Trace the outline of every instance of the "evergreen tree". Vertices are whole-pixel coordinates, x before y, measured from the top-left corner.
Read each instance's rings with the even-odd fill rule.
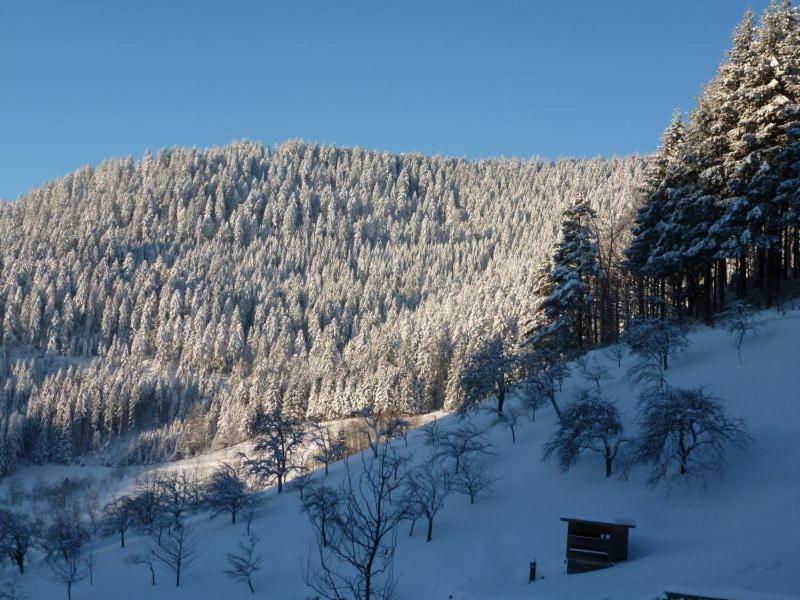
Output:
[[[581,353],[595,342],[596,337],[593,307],[595,300],[592,287],[603,274],[598,262],[598,248],[595,234],[592,228],[596,213],[585,201],[579,200],[564,212],[561,231],[561,239],[557,245],[552,258],[553,268],[550,274],[550,294],[540,303],[547,322],[533,333],[533,342],[550,342],[566,354],[573,355]]]

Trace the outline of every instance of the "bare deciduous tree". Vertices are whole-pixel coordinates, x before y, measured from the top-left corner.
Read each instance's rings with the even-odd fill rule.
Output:
[[[389,440],[388,434],[385,424],[385,419],[370,407],[361,410],[358,414],[363,421],[363,427],[362,431],[367,440],[368,445],[372,452],[373,457],[377,458],[379,453],[379,448]]]
[[[125,547],[125,535],[128,530],[133,524],[136,515],[133,500],[128,496],[122,496],[113,500],[106,505],[103,510],[103,525],[102,530],[108,534],[118,534],[120,538],[120,543],[121,547]]]
[[[185,469],[179,471],[160,473],[157,482],[162,509],[168,514],[170,523],[178,523],[182,521],[185,514],[197,509],[201,505],[202,487],[198,468],[191,472]]]
[[[735,347],[736,346],[740,365],[742,362],[742,349],[744,342],[748,335],[759,335],[763,330],[765,321],[757,319],[757,311],[755,307],[743,301],[737,300],[732,303],[727,310],[719,315],[725,328],[733,335]]]
[[[338,493],[339,500],[328,524],[327,545],[322,543],[321,522],[314,512],[308,513],[316,535],[317,556],[314,561],[310,554],[304,566],[305,581],[320,597],[329,600],[388,600],[394,597],[396,582],[393,572],[393,562],[396,545],[396,529],[405,517],[405,504],[402,496],[406,475],[404,471],[405,459],[397,455],[390,445],[384,444],[378,448],[378,457],[362,457],[361,473],[356,476],[347,464],[347,473]]]
[[[245,532],[250,535],[252,528],[252,524],[255,518],[257,512],[258,504],[257,497],[253,497],[251,501],[246,504],[242,512],[245,524]]]
[[[148,534],[161,530],[168,519],[162,501],[162,490],[159,472],[148,472],[136,478],[135,492],[132,492],[130,506],[134,516],[137,528]]]
[[[302,446],[306,436],[306,431],[303,422],[296,418],[282,413],[280,407],[276,407],[268,413],[262,413],[257,417],[253,427],[253,432],[258,436],[253,451],[257,458],[250,459],[245,454],[241,455],[252,474],[260,480],[266,483],[276,483],[278,493],[282,493],[284,484],[288,476],[302,467],[301,454]]]
[[[181,577],[185,570],[193,564],[200,553],[199,542],[190,525],[185,522],[179,522],[172,525],[159,535],[151,535],[148,545],[148,549],[154,560],[162,565],[175,574],[175,586],[180,587]]]
[[[314,481],[313,478],[314,472],[309,467],[305,465],[298,469],[296,476],[291,480],[291,489],[296,490],[302,503],[307,490],[311,487]]]
[[[484,432],[470,423],[458,427],[454,431],[448,432],[447,436],[440,442],[439,450],[435,453],[439,457],[449,457],[453,462],[453,468],[454,474],[459,474],[461,464],[465,456],[472,454],[490,454],[492,445],[486,438]]]
[[[90,542],[85,553],[84,563],[88,572],[90,586],[93,586],[94,570],[95,572],[96,562],[94,544]]]
[[[469,356],[463,371],[461,384],[464,394],[461,410],[474,410],[487,398],[494,397],[497,403],[497,414],[502,413],[506,397],[511,384],[515,382],[520,370],[520,359],[518,353],[504,337],[498,335],[484,344],[478,351]]]
[[[561,411],[556,398],[557,387],[560,392],[564,378],[569,374],[569,367],[559,355],[550,349],[543,348],[536,350],[528,351],[522,354],[522,360],[525,370],[525,376],[521,382],[527,398],[526,402],[529,410],[535,416],[535,410],[546,401],[551,404],[557,416],[561,418]]]
[[[623,437],[623,427],[618,410],[613,402],[604,399],[594,390],[580,390],[576,399],[565,409],[558,427],[543,448],[543,460],[549,460],[553,455],[557,457],[562,471],[567,471],[577,462],[583,452],[588,451],[601,453],[605,461],[605,474],[608,478],[612,473],[613,463],[623,445],[630,441]]]
[[[246,483],[243,478],[243,465],[238,462],[234,464],[228,463],[221,463],[210,477],[205,487],[205,503],[211,510],[211,518],[226,512],[231,516],[231,523],[235,525],[237,516],[249,502]]]
[[[444,506],[445,501],[451,492],[451,483],[452,477],[450,471],[442,466],[435,457],[431,457],[421,465],[410,472],[406,480],[406,500],[410,507],[413,514],[426,517],[427,527],[426,542],[430,542],[432,538],[434,519],[436,515]]]
[[[611,379],[609,369],[595,359],[591,359],[584,357],[578,361],[578,365],[584,378],[593,384],[598,394],[602,392],[601,386],[603,381]]]
[[[226,555],[230,568],[224,571],[229,578],[246,583],[252,594],[256,593],[255,592],[252,580],[253,576],[260,570],[263,560],[263,555],[257,552],[256,548],[260,539],[254,534],[250,533],[246,535],[246,541],[238,543],[238,552],[230,553]]]
[[[485,464],[472,457],[467,457],[463,462],[460,472],[454,476],[452,484],[455,492],[465,495],[469,498],[470,504],[474,504],[479,497],[489,491],[498,480],[491,472]]]
[[[95,488],[90,488],[84,493],[83,502],[84,509],[92,531],[92,535],[97,535],[100,531],[102,527],[102,516],[100,502],[100,497],[98,492]]]
[[[19,576],[18,576],[3,583],[0,587],[0,600],[30,600],[30,598],[27,594],[23,593],[19,587]]]
[[[625,350],[619,338],[607,349],[606,353],[615,363],[616,361],[618,367],[621,367],[621,362],[625,355]]]
[[[318,463],[324,465],[324,470],[326,477],[329,472],[329,465],[333,462],[340,460],[346,455],[346,443],[344,439],[344,433],[340,430],[336,436],[332,433],[330,428],[318,422],[312,422],[309,429],[309,438],[315,450],[313,460]]]
[[[434,448],[438,447],[447,437],[447,432],[438,419],[433,419],[418,429],[420,430],[425,445]]]
[[[34,546],[41,528],[40,523],[26,514],[0,508],[0,556],[6,556],[16,565],[20,575],[24,574],[25,566],[29,550]]]
[[[624,336],[625,342],[638,358],[637,362],[629,369],[628,376],[635,384],[645,383],[662,387],[666,384],[665,373],[669,367],[669,359],[679,353],[685,352],[689,344],[687,337],[688,329],[686,323],[676,318],[647,318],[641,317],[632,321]]]
[[[46,562],[50,572],[48,577],[51,581],[65,586],[68,600],[72,599],[72,587],[77,583],[85,579],[88,575],[88,570],[86,569],[82,560],[78,554],[58,554],[51,555],[46,558]]]
[[[123,561],[127,566],[131,567],[143,565],[147,567],[150,575],[150,582],[152,586],[156,585],[155,565],[156,560],[152,552],[147,551],[142,553],[134,554],[124,557]]]
[[[749,440],[742,419],[728,417],[721,401],[701,388],[689,389],[665,387],[646,391],[640,398],[640,423],[642,434],[636,446],[635,457],[638,462],[650,466],[649,484],[655,485],[662,481],[669,482],[676,477],[699,480],[704,484],[708,474],[719,474],[724,470],[726,446],[744,447]]]
[[[536,415],[539,409],[546,404],[548,399],[544,396],[540,394],[538,390],[529,386],[530,380],[524,380],[522,387],[523,392],[520,401],[520,406],[530,417],[530,421],[535,421]]]
[[[388,415],[384,425],[384,436],[387,440],[398,439],[403,439],[405,446],[408,447],[408,434],[411,429],[412,422],[402,416],[394,415]]]
[[[83,553],[88,533],[80,518],[80,508],[75,505],[70,508],[56,514],[54,520],[46,530],[43,541],[43,548],[46,552],[46,563],[49,569],[48,578],[55,583],[65,586],[68,600],[72,598],[72,587],[77,583],[85,579],[89,574],[84,561]]]
[[[303,511],[308,513],[310,518],[317,528],[320,542],[325,548],[328,544],[328,527],[336,512],[339,500],[339,496],[336,489],[323,485],[316,485],[311,488],[301,500],[302,501]]]
[[[512,438],[512,444],[516,443],[516,432],[521,422],[524,413],[519,409],[513,406],[509,406],[503,413],[496,414],[493,425],[499,425],[504,427],[510,431]]]

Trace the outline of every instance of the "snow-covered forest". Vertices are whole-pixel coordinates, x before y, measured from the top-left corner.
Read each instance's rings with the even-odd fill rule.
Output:
[[[797,518],[800,477],[796,453],[800,406],[793,395],[800,310],[759,312],[762,332],[746,341],[740,365],[732,335],[722,328],[701,327],[688,335],[685,352],[675,357],[668,372],[668,384],[681,391],[707,385],[706,392],[720,398],[730,416],[744,419],[753,442],[744,450],[726,447],[724,478],[707,473],[705,492],[698,478],[682,481],[674,454],[664,454],[670,461],[670,489],[647,484],[656,465],[634,465],[626,479],[604,477],[604,456],[585,447],[567,472],[559,460],[539,462],[546,442],[559,427],[557,415],[543,407],[532,420],[521,392],[511,396],[505,413],[524,412],[515,436],[488,411],[463,419],[451,414],[380,446],[377,462],[371,449],[303,477],[296,477],[280,495],[275,488],[244,495],[235,478],[236,454],[222,451],[172,464],[126,468],[44,465],[11,475],[0,482],[0,519],[10,513],[18,541],[8,543],[9,552],[22,551],[23,574],[9,557],[0,573],[0,583],[31,600],[67,598],[64,580],[54,577],[53,568],[66,563],[57,556],[46,560],[37,539],[55,549],[64,532],[77,534],[72,595],[73,600],[142,599],[272,598],[302,600],[318,596],[305,582],[304,565],[311,558],[312,573],[318,573],[322,516],[327,516],[326,536],[330,545],[341,539],[339,518],[352,504],[347,474],[358,480],[364,467],[380,462],[381,450],[391,448],[403,462],[397,477],[401,485],[383,505],[393,519],[407,498],[413,502],[403,522],[387,524],[380,562],[391,568],[374,576],[372,600],[387,581],[396,580],[395,598],[511,599],[656,600],[668,589],[736,600],[797,600],[796,540],[786,521]],[[615,404],[621,438],[643,441],[638,387],[626,375],[638,358],[626,346],[618,356],[612,348],[590,352],[583,368],[575,362],[556,397],[566,410],[587,389],[601,389],[603,397]],[[629,558],[611,568],[578,575],[567,575],[564,563],[566,528],[560,516],[630,517],[638,525],[630,533]],[[175,587],[174,548],[180,537],[169,534],[177,516],[186,527],[180,587]],[[355,567],[324,554],[344,581],[357,581]],[[715,455],[698,450],[689,467],[690,474]],[[538,563],[537,582],[528,584],[528,561]],[[226,575],[236,563],[239,574],[249,572],[253,595],[245,578]],[[374,506],[375,497],[366,486],[362,509]],[[231,508],[235,499],[245,498],[233,524]],[[430,543],[426,511],[434,516]],[[343,594],[339,597],[364,600],[365,594]]]
[[[620,338],[636,319],[702,319],[708,324],[734,306],[780,304],[789,281],[800,276],[800,101],[800,37],[797,14],[790,2],[774,2],[759,22],[748,12],[734,34],[732,46],[686,122],[677,111],[656,154],[646,158],[472,161],[410,154],[399,155],[294,142],[274,148],[244,142],[207,150],[177,148],[134,159],[111,160],[44,185],[0,209],[0,377],[0,472],[13,472],[19,460],[66,462],[86,453],[118,450],[126,463],[186,457],[209,448],[229,446],[252,436],[259,417],[275,408],[302,420],[347,417],[367,408],[381,414],[410,414],[459,409],[496,392],[500,410],[509,385]],[[500,360],[505,365],[499,380],[491,372]]]
[[[626,252],[630,268],[641,276],[638,292],[640,312],[662,313],[666,305],[674,308],[677,314],[712,321],[714,312],[723,311],[731,291],[740,300],[752,295],[768,307],[779,301],[785,280],[800,276],[800,53],[797,9],[788,0],[774,1],[758,22],[750,10],[734,32],[732,46],[714,78],[705,85],[687,122],[676,112],[646,177],[643,202],[637,213],[633,240]]]
[[[582,198],[612,221],[629,215],[645,163],[639,158],[543,161],[490,160],[478,162],[417,155],[399,155],[290,142],[272,150],[250,142],[206,150],[175,148],[136,160],[112,160],[47,184],[0,209],[0,321],[2,325],[2,401],[0,405],[0,463],[3,472],[13,471],[19,457],[59,462],[124,440],[130,462],[185,456],[206,448],[229,445],[247,438],[255,413],[278,404],[296,416],[333,418],[371,406],[382,412],[416,413],[459,406],[458,380],[464,357],[492,332],[516,337],[518,324],[534,313],[536,269],[556,238],[563,208]]]
[[[673,583],[696,598],[785,598],[797,588],[796,540],[784,531],[798,516],[796,369],[800,278],[800,11],[788,0],[774,0],[759,21],[749,11],[733,34],[732,47],[686,117],[677,109],[656,152],[647,157],[541,160],[471,160],[369,151],[292,141],[273,148],[246,141],[207,150],[176,148],[84,168],[0,207],[0,575],[0,600],[81,590],[86,597],[215,597],[232,593],[343,599],[530,597],[532,588],[543,598],[660,598]],[[564,556],[564,517],[595,529],[569,529]]]

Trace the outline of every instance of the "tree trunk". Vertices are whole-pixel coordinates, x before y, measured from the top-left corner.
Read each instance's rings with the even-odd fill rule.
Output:
[[[605,457],[605,475],[606,477],[610,477],[612,473],[612,457],[611,457],[607,455]]]
[[[556,394],[551,394],[550,396],[550,400],[556,414],[560,422],[562,419],[562,414],[556,400],[555,395]]]
[[[364,600],[371,600],[372,594],[371,595],[372,571],[372,564],[374,563],[375,555],[377,548],[373,548],[364,570]]]
[[[747,251],[743,248],[740,252],[737,265],[737,295],[738,299],[744,299],[747,294]]]
[[[636,292],[638,308],[639,315],[645,315],[646,310],[645,308],[644,277],[637,277],[636,288]]]
[[[430,542],[432,538],[433,522],[433,517],[431,516],[432,517],[428,517],[428,524],[427,529],[426,542]]]
[[[697,306],[697,298],[695,282],[695,277],[693,276],[687,276],[686,290],[687,306],[689,316],[696,319],[698,315]]]
[[[761,248],[756,249],[756,280],[755,287],[758,289],[763,291],[764,287],[765,265],[765,251]]]
[[[712,278],[710,283],[711,287],[710,295],[711,303],[711,311],[712,315],[718,313],[718,299],[719,265],[719,261],[716,261],[711,264],[711,268]]]
[[[120,533],[121,547],[124,548],[125,546],[125,534],[124,530],[121,530]]]
[[[772,291],[773,295],[780,295],[782,277],[781,273],[782,257],[782,247],[778,245],[771,250],[772,254],[772,284],[773,282]]]
[[[782,239],[781,262],[780,266],[781,274],[780,276],[782,280],[788,279],[790,269],[791,255],[791,239],[789,230],[782,233]]]
[[[680,470],[679,469],[680,475],[685,475],[687,471],[686,463],[688,455],[685,444],[685,432],[682,425],[681,426],[679,438],[679,446],[678,450],[679,454]]]
[[[704,278],[704,283],[702,291],[703,293],[703,317],[705,324],[710,325],[712,322],[712,289],[713,291],[712,268],[710,262],[706,268]]]
[[[774,293],[776,289],[776,257],[777,253],[773,247],[771,247],[767,250],[766,257],[766,269],[765,278],[763,289],[764,304],[765,308],[771,308],[774,300]]]

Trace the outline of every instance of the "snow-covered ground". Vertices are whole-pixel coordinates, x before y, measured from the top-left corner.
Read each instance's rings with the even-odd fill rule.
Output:
[[[707,489],[677,487],[652,490],[645,484],[646,472],[636,469],[628,481],[604,478],[601,456],[588,456],[568,474],[561,474],[556,463],[540,463],[541,447],[555,424],[550,409],[541,410],[535,423],[524,422],[513,446],[509,432],[498,427],[489,433],[497,452],[486,459],[500,478],[492,495],[471,506],[465,496],[451,496],[436,521],[432,542],[424,542],[424,527],[418,526],[412,538],[403,524],[395,560],[399,598],[471,600],[500,598],[652,600],[666,589],[714,589],[737,598],[800,598],[800,378],[800,310],[781,314],[766,311],[767,325],[763,334],[746,342],[741,366],[729,334],[722,329],[702,329],[692,335],[688,353],[674,359],[667,377],[672,385],[704,386],[727,401],[730,414],[744,417],[753,440],[748,449],[730,451],[726,477],[710,481]],[[138,550],[142,542],[133,536],[122,551],[115,538],[102,542],[98,549],[94,587],[84,580],[73,591],[74,599],[251,598],[246,586],[224,578],[225,554],[235,548],[244,525],[231,525],[223,516],[211,522],[200,516],[197,521],[203,548],[202,556],[186,573],[178,590],[167,573],[160,573],[158,586],[150,587],[145,569],[124,567],[122,557]],[[300,566],[314,538],[294,492],[271,498],[253,524],[266,560],[255,580],[256,597],[303,600],[314,596],[303,582]],[[634,519],[638,526],[631,531],[629,560],[606,570],[567,576],[564,560],[566,531],[560,516],[599,515]],[[604,394],[617,399],[630,433],[634,430],[636,391],[623,377],[631,361],[624,358],[621,369],[600,351],[593,354],[610,366],[614,379],[604,383]],[[22,580],[24,591],[36,599],[65,597],[65,593],[43,577],[44,565],[33,564]],[[408,451],[400,440],[399,449],[420,460],[427,451],[416,431],[410,435]],[[575,387],[586,385],[578,373],[565,382],[560,401],[567,401]],[[540,581],[527,583],[528,562],[536,559]],[[334,465],[328,479],[334,483],[342,473],[342,465]],[[36,478],[34,469],[16,476]],[[444,417],[444,423],[455,424],[455,417]],[[8,567],[2,574],[4,578],[14,573]]]

